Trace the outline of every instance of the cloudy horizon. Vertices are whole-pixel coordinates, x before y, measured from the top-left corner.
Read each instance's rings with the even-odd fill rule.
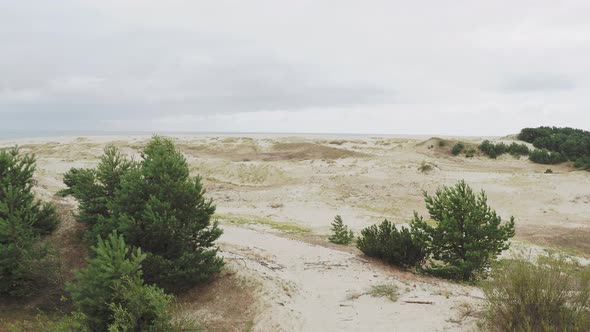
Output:
[[[419,1],[410,3],[398,1],[214,1],[87,1],[57,0],[49,2],[0,0],[0,36],[4,46],[0,56],[0,130],[70,130],[224,132],[370,133],[381,134],[504,135],[518,132],[520,128],[544,125],[574,127],[590,130],[590,112],[586,111],[590,95],[590,3],[578,1],[451,1]]]

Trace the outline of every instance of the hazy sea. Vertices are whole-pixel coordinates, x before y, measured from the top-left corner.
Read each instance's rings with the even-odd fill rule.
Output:
[[[446,137],[452,137],[447,135],[404,134],[397,134],[343,133],[297,133],[247,132],[192,132],[170,131],[107,131],[85,130],[4,130],[0,129],[0,140],[32,139],[41,138],[70,137],[99,136],[149,136],[153,135],[176,136],[201,136],[205,135],[232,136],[240,135],[253,137],[258,136],[270,137],[283,136],[328,137],[393,137],[391,138],[400,137],[407,138],[426,139],[433,136]]]

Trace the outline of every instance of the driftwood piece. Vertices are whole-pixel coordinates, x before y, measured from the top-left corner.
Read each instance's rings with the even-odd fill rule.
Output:
[[[404,303],[415,304],[426,304],[431,305],[435,303],[431,301],[403,301]]]

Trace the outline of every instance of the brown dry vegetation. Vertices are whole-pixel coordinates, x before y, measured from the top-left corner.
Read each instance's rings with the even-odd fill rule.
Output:
[[[575,254],[590,257],[590,228],[578,228],[549,225],[528,225],[518,228],[516,239],[523,240],[548,247],[565,249],[571,251]]]
[[[228,267],[215,279],[209,283],[192,289],[177,297],[177,315],[196,321],[199,327],[207,331],[248,331],[253,327],[257,306],[255,293],[261,285],[257,281],[241,276]]]

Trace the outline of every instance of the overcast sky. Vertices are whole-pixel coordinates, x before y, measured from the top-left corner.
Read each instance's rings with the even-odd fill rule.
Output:
[[[482,1],[393,1],[299,0],[295,1],[101,0],[0,0],[0,130],[12,129],[271,132],[502,135],[518,132],[521,127],[544,125],[571,126],[590,130],[590,0]]]

